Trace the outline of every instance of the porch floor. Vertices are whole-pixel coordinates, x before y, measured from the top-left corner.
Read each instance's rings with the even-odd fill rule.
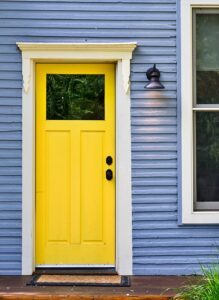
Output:
[[[87,300],[100,300],[105,299],[124,300],[130,298],[133,300],[156,300],[170,300],[177,292],[178,288],[195,281],[198,277],[190,276],[131,276],[131,287],[66,287],[55,286],[57,287],[26,286],[26,283],[31,280],[31,276],[0,276],[0,299],[35,299],[33,300],[40,299],[41,300],[48,299],[52,300],[59,299],[76,300],[74,299]]]

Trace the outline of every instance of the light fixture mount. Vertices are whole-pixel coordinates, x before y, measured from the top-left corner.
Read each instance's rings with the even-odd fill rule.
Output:
[[[156,68],[156,64],[154,64],[152,68],[150,68],[146,71],[146,75],[149,81],[146,85],[145,88],[149,90],[151,90],[164,89],[164,87],[161,83],[159,79],[160,77],[160,71]]]

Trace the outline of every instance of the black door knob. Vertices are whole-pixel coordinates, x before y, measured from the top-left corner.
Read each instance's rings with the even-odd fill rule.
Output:
[[[113,160],[111,156],[107,156],[106,160],[106,164],[109,165],[111,165],[113,162]]]
[[[108,180],[112,180],[113,176],[113,173],[111,169],[107,169],[106,172],[106,179]]]

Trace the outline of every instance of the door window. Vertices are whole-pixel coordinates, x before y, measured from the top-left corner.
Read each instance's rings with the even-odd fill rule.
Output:
[[[46,93],[47,97],[46,104],[46,116],[47,120],[104,120],[104,84],[105,80],[104,75],[98,74],[99,75],[89,74],[47,74],[47,89]]]

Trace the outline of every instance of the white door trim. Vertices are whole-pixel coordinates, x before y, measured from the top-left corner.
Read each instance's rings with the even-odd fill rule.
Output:
[[[127,43],[90,43],[86,44],[62,43],[28,43],[18,42],[17,44],[22,53],[22,69],[23,81],[22,104],[22,207],[22,275],[28,275],[32,274],[35,268],[35,62],[56,63],[71,62],[116,62],[116,167],[116,269],[120,275],[132,275],[132,215],[131,192],[131,134],[130,111],[130,92],[129,88],[130,66],[130,61],[132,57],[132,53],[137,44],[135,42]]]

